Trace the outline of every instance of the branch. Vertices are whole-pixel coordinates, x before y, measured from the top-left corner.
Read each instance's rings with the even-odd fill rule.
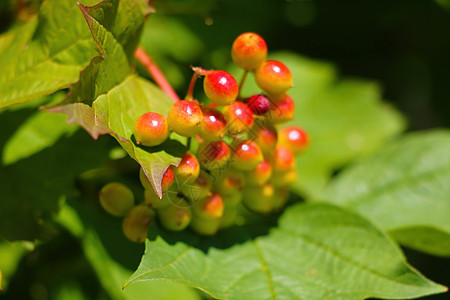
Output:
[[[138,47],[135,52],[135,57],[147,70],[150,75],[159,87],[175,102],[179,101],[180,99],[176,93],[159,68],[151,58],[145,51],[142,47]]]

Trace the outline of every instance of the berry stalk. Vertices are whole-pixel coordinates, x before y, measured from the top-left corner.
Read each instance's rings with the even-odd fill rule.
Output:
[[[160,88],[175,102],[179,101],[180,99],[174,90],[171,85],[167,80],[162,72],[156,64],[146,52],[142,47],[138,47],[135,52],[135,58],[143,65]]]

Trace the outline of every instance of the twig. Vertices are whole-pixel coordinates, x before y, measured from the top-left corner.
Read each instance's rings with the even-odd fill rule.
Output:
[[[159,68],[151,58],[145,51],[142,47],[138,47],[135,52],[135,57],[147,70],[151,76],[160,88],[175,102],[179,101],[180,99],[176,93]]]

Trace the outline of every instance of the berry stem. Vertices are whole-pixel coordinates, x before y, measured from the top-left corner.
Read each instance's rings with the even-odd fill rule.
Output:
[[[175,102],[179,101],[180,99],[170,84],[167,80],[162,72],[159,68],[151,58],[145,51],[142,47],[138,47],[135,52],[135,58],[143,65],[154,80],[161,89]]]
[[[196,81],[199,76],[196,72],[195,72],[192,76],[187,93],[185,97],[185,100],[193,100],[193,93]]]
[[[245,81],[248,74],[248,70],[244,70],[243,74],[242,75],[241,79],[239,83],[239,90],[238,97],[236,98],[240,98],[241,97],[240,93],[241,94],[242,87]]]

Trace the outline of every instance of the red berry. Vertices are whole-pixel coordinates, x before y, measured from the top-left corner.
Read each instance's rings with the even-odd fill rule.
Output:
[[[227,132],[231,135],[237,135],[245,132],[249,130],[253,126],[254,120],[253,114],[252,110],[248,106],[248,105],[240,101],[236,101],[231,104],[227,106],[223,109],[223,114],[227,122]]]
[[[219,169],[223,167],[228,161],[231,155],[231,151],[228,145],[223,141],[216,141],[214,142],[204,142],[198,147],[197,155],[201,165],[210,170]]]
[[[227,123],[225,118],[221,112],[215,109],[209,108],[204,108],[203,111],[203,122],[199,134],[203,139],[213,141],[220,140],[224,136],[226,128]]]
[[[257,165],[263,161],[263,156],[261,151],[259,147],[255,142],[249,140],[240,141],[236,142],[233,146],[233,157],[232,161],[233,167],[237,169],[246,171],[251,170],[257,166]]]
[[[295,154],[301,153],[305,150],[309,143],[309,138],[306,132],[302,129],[296,126],[290,126],[283,128],[280,132],[279,137],[279,141],[280,145],[286,146],[288,148]]]
[[[257,122],[252,129],[252,138],[258,145],[265,155],[272,154],[277,144],[278,136],[276,129],[270,124],[265,124]]]
[[[274,153],[272,159],[272,164],[274,173],[284,172],[289,171],[295,167],[295,158],[292,152],[292,151],[285,147],[280,145],[277,145]]]
[[[267,60],[257,69],[255,71],[255,80],[258,86],[270,95],[277,95],[285,93],[288,89],[292,87],[293,82],[292,75],[289,69],[282,63],[278,61],[272,60]]]
[[[267,96],[266,96],[262,94],[256,94],[258,95],[254,95],[249,98],[248,97],[247,103],[249,107],[255,115],[263,115],[269,111],[270,107],[270,101]]]
[[[150,147],[159,145],[165,141],[168,137],[170,132],[166,118],[160,114],[155,112],[149,112],[142,115],[136,120],[134,130],[134,134],[137,144]]]
[[[195,182],[195,181],[199,175],[200,171],[200,166],[197,157],[190,153],[186,153],[183,157],[180,163],[176,169],[175,167],[175,175],[177,179],[179,184],[187,183],[191,183]]]
[[[189,137],[195,135],[200,130],[201,124],[203,120],[202,111],[199,105],[192,101],[185,100],[181,100],[173,104],[169,111],[167,119],[168,124],[170,128],[177,133],[183,136]]]
[[[204,81],[204,91],[208,99],[212,102],[219,105],[227,105],[233,102],[237,98],[239,91],[239,87],[237,82],[232,75],[224,71],[219,70],[217,71],[211,71],[206,74]]]
[[[289,95],[285,94],[278,98],[274,98],[271,104],[269,112],[268,118],[273,124],[277,124],[286,122],[291,120],[294,118],[295,108],[295,103]]]
[[[237,66],[242,68],[246,70],[252,70],[259,67],[265,60],[267,55],[267,47],[266,43],[262,37],[255,33],[249,32],[240,35],[236,38],[232,46],[231,52],[233,61]]]

